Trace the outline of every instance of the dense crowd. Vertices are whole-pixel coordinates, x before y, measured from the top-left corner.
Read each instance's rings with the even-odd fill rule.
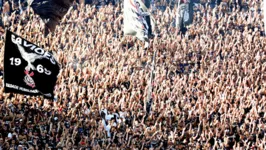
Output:
[[[166,5],[165,12],[158,9],[154,12],[157,26],[156,35],[150,42],[151,47],[147,50],[143,49],[144,44],[133,37],[123,37],[123,9],[121,5],[107,5],[98,9],[92,5],[80,5],[75,3],[55,31],[47,37],[43,37],[43,22],[29,7],[20,14],[11,13],[6,15],[1,13],[5,27],[47,50],[52,50],[58,61],[61,65],[61,69],[55,89],[55,98],[50,100],[39,97],[32,97],[16,94],[4,93],[2,85],[0,91],[0,149],[27,149],[31,150],[40,149],[179,149],[266,149],[266,112],[266,58],[263,16],[260,10],[262,1],[243,1],[247,6],[246,10],[240,8],[239,4],[221,4],[213,8],[208,5],[196,5],[195,10],[194,21],[185,34],[181,36],[171,24],[175,17],[176,7],[171,9]],[[152,61],[153,51],[157,51],[152,97],[151,111],[147,114],[146,101]],[[0,70],[3,71],[4,33],[2,28],[0,44],[1,51],[0,64]],[[0,83],[4,84],[2,75]],[[157,6],[161,5],[158,1]]]

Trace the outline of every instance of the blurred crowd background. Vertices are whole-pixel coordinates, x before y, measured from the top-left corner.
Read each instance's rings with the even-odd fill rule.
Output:
[[[99,4],[95,1],[76,2],[57,27],[55,32],[50,34],[46,37],[43,36],[43,24],[41,20],[24,1],[10,1],[0,0],[2,28],[0,26],[0,63],[1,76],[0,81],[0,149],[24,150],[53,149],[159,149],[266,149],[266,112],[266,58],[264,28],[261,0],[197,1],[194,5],[194,20],[185,34],[178,34],[174,25],[176,14],[176,1],[164,0],[155,0],[155,9],[153,13],[157,25],[156,36],[150,42],[151,48],[143,50],[143,43],[132,37],[123,37],[123,9],[121,1]],[[61,65],[61,69],[55,89],[55,99],[49,100],[39,96],[33,97],[3,92],[4,29],[6,28],[48,50],[51,50]],[[157,51],[153,88],[151,110],[147,116],[146,103],[149,77],[151,69],[152,55],[155,50]]]

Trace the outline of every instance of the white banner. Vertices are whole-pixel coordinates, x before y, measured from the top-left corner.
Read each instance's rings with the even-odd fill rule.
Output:
[[[154,19],[153,19],[148,11],[148,9],[142,1],[143,0],[124,0],[124,35],[129,35],[136,36],[139,40],[148,42],[148,35],[152,33],[150,33],[148,32],[150,27],[151,28],[154,29]],[[151,24],[150,26],[147,22],[148,15],[149,16]]]

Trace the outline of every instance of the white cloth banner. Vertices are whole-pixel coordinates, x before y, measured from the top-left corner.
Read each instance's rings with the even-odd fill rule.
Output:
[[[149,26],[147,22],[147,16],[150,16],[151,19],[150,20],[152,29],[154,29],[154,19],[153,19],[148,11],[148,9],[145,5],[142,0],[124,0],[124,27],[123,32],[124,30],[124,35],[129,35],[136,36],[139,40],[148,42],[148,35],[149,35],[148,31],[150,27]]]
[[[188,3],[182,3],[181,5],[179,0],[178,10],[177,8],[176,23],[176,28],[177,26],[180,30],[181,29],[185,27],[188,26],[193,23],[193,4],[192,2]]]

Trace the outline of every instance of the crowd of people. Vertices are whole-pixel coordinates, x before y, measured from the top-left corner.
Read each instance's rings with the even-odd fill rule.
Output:
[[[0,91],[0,149],[24,150],[53,149],[228,149],[266,149],[266,112],[266,56],[263,17],[260,11],[262,0],[246,1],[242,3],[248,5],[246,10],[240,8],[238,4],[231,7],[223,2],[214,8],[200,4],[195,8],[194,21],[185,34],[181,36],[171,24],[176,15],[176,6],[172,10],[167,4],[164,12],[158,9],[154,12],[157,28],[155,36],[150,42],[150,49],[144,50],[144,44],[133,37],[123,37],[123,9],[121,4],[104,6],[98,9],[92,5],[84,5],[75,3],[57,27],[55,32],[50,34],[46,37],[43,36],[43,24],[39,16],[34,14],[30,7],[19,14],[11,13],[7,15],[2,14],[4,26],[10,30],[47,50],[52,50],[56,58],[61,65],[61,69],[55,89],[55,97],[52,101],[39,96],[33,97],[10,93],[5,93],[2,85]],[[153,51],[157,51],[154,75],[151,109],[147,114],[146,106]],[[4,32],[2,28],[0,44],[0,69],[3,73],[4,45]],[[3,86],[3,75],[0,80]]]

